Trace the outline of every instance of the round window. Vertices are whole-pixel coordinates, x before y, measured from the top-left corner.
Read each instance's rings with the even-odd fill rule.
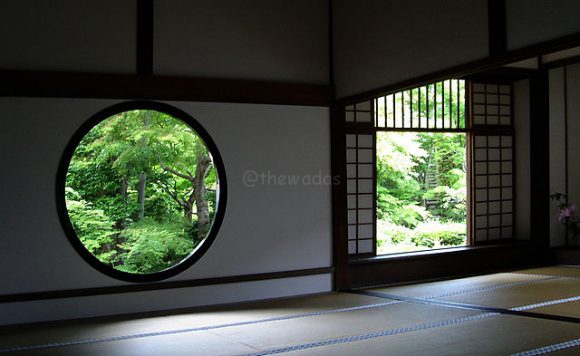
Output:
[[[224,167],[215,145],[205,130],[189,115],[171,106],[154,102],[130,102],[113,106],[95,115],[76,132],[66,150],[59,171],[57,193],[61,218],[69,239],[78,251],[91,265],[110,276],[129,281],[150,281],[163,279],[179,273],[194,263],[209,247],[216,235],[224,215],[226,186]]]

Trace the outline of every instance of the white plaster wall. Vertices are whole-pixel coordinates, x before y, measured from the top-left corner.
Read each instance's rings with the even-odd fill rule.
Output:
[[[515,140],[515,223],[516,239],[529,240],[531,235],[530,224],[530,202],[530,149],[530,103],[529,80],[522,80],[514,83],[514,118]]]
[[[265,105],[174,102],[170,103],[189,113],[203,125],[213,138],[224,160],[228,182],[228,202],[224,222],[215,241],[207,253],[192,267],[171,280],[181,280],[260,273],[331,266],[331,186],[300,184],[291,186],[258,183],[255,187],[244,186],[243,175],[248,170],[273,175],[330,175],[329,113],[327,108]],[[90,267],[75,251],[64,234],[57,215],[55,199],[55,180],[58,163],[69,138],[83,122],[98,111],[116,102],[112,100],[0,98],[0,153],[4,171],[0,178],[0,234],[2,241],[0,252],[0,266],[1,294],[8,294],[119,285],[127,284],[104,275]],[[230,296],[223,301],[238,301],[253,298],[330,291],[331,275],[298,278],[291,289],[275,290],[280,283],[273,281],[246,285],[241,289],[234,285],[179,290],[158,292],[170,297],[159,300],[148,296],[157,294],[143,293],[143,300],[124,312],[171,308],[219,302],[220,298],[212,294],[215,288]],[[42,318],[58,318],[62,310],[73,308],[76,316],[98,313],[106,314],[120,311],[113,306],[120,296],[103,297],[97,312],[84,309],[82,301],[54,301],[56,310],[44,312]],[[23,321],[31,321],[35,316],[33,304],[21,303],[5,316],[9,322],[19,321],[17,311],[22,312]],[[177,295],[191,293],[189,305],[186,299]],[[1,306],[4,311],[11,311],[10,304]],[[52,302],[42,302],[43,306],[50,306]],[[257,290],[250,285],[261,285]],[[70,316],[70,311],[60,316]]]
[[[4,0],[0,2],[0,69],[73,71],[119,73],[136,73],[136,0],[125,0],[121,1],[109,0]]]
[[[577,16],[580,12],[580,1],[574,0],[506,0],[506,7],[507,31],[507,41],[508,49],[512,50],[523,47],[579,32],[580,32],[580,23]]]
[[[339,98],[378,88],[405,80],[487,57],[488,51],[487,0],[447,0],[443,1],[421,0],[408,2],[388,0],[368,0],[362,1],[334,0],[334,47],[336,90]]]
[[[252,79],[323,84],[328,84],[328,0],[214,0],[210,1],[164,0],[155,2],[154,69],[155,74],[238,79]]]
[[[0,325],[72,319],[153,311],[177,309],[201,306],[233,303],[244,301],[286,297],[302,294],[313,294],[330,291],[331,287],[331,276],[326,274],[311,276],[287,278],[281,279],[199,287],[174,289],[72,298],[22,302],[0,304]]]
[[[568,189],[570,201],[580,204],[580,117],[580,64],[567,66],[567,97],[568,123],[567,127],[568,147]]]
[[[550,195],[557,192],[566,193],[566,162],[565,157],[566,153],[565,138],[565,109],[564,68],[558,68],[549,71],[549,118],[550,122],[549,126],[550,166]],[[550,223],[550,246],[562,246],[565,242],[565,230],[556,218],[558,214],[558,208],[556,202],[551,202],[549,219]]]
[[[578,136],[580,129],[580,63],[550,70],[549,76],[550,92],[550,193],[560,192],[564,193],[568,192],[569,202],[580,203],[580,166],[578,158],[580,154],[580,140]],[[552,201],[550,215],[551,246],[563,246],[566,241],[565,229],[557,220],[558,208]],[[566,186],[566,167],[568,172]]]

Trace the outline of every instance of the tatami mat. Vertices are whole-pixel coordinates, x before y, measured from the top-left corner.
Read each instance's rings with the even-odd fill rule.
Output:
[[[553,315],[568,316],[574,317],[580,319],[580,301],[572,301],[574,302],[569,302],[551,305],[543,307],[535,308],[529,310],[534,312]]]
[[[580,297],[580,278],[573,277],[580,269],[578,267],[556,266],[554,267],[538,268],[508,273],[502,273],[438,282],[414,285],[372,289],[373,292],[404,297],[419,298],[465,304],[472,304],[485,307],[509,309],[538,304],[545,302]],[[578,317],[580,312],[574,306],[579,305],[573,301],[567,301],[563,300],[554,305],[546,306],[539,305],[534,308],[524,309],[536,312],[543,312],[556,315],[564,315]]]
[[[378,296],[340,293],[256,302],[210,310],[147,318],[70,323],[48,327],[40,325],[5,330],[0,336],[0,351],[19,351],[15,347],[25,347],[15,354],[38,355],[210,355],[262,354],[285,352],[296,354],[342,354],[381,355],[390,354],[423,355],[455,354],[468,355],[510,354],[532,350],[551,350],[556,355],[580,355],[580,347],[562,350],[552,349],[550,345],[570,345],[571,340],[580,339],[580,288],[580,267],[554,266],[437,282],[368,290]],[[445,305],[440,302],[474,305],[465,309]],[[518,311],[518,307],[529,314],[507,315],[508,309]],[[546,315],[559,320],[545,320]],[[487,308],[496,308],[492,314]]]
[[[159,354],[166,347],[171,347],[171,354],[209,354],[213,355],[239,353],[245,354],[277,348],[293,346],[297,344],[310,343],[331,338],[370,333],[385,329],[398,329],[411,327],[415,325],[452,319],[459,319],[479,314],[475,311],[454,309],[450,310],[444,307],[424,305],[415,305],[408,303],[400,303],[374,310],[366,309],[353,312],[330,314],[305,318],[283,320],[272,322],[231,327],[207,331],[155,336],[144,338],[61,347],[56,350],[52,349],[39,350],[30,354],[39,354],[56,351],[71,354],[96,355],[101,354],[124,354],[147,355]],[[27,350],[27,355],[32,350]]]
[[[538,268],[528,269],[517,271],[518,273],[529,274],[551,275],[555,276],[559,276],[580,278],[580,266],[552,266],[548,267],[544,267]]]
[[[212,330],[214,334],[227,337],[259,349],[277,348],[300,343],[309,343],[331,338],[370,333],[378,330],[402,328],[434,321],[461,318],[478,314],[476,311],[455,309],[449,309],[444,307],[425,305],[417,305],[409,303],[402,303],[383,308],[372,310],[364,310],[351,313],[330,314],[318,317],[281,321],[264,325],[254,325]]]
[[[207,332],[197,332],[193,333],[172,335],[158,336],[143,338],[74,346],[69,346],[52,349],[29,350],[9,354],[37,356],[43,355],[98,356],[114,356],[118,355],[129,356],[142,356],[181,355],[232,355],[252,353],[258,351],[246,345],[234,342]]]
[[[334,354],[351,355],[507,355],[558,343],[579,337],[580,333],[580,325],[513,316],[503,316],[503,315],[460,324],[383,337],[379,337],[366,340],[300,350],[288,354],[299,355],[330,355]],[[580,349],[575,349],[577,355]]]
[[[578,348],[573,348],[569,349],[563,350],[549,353],[550,356],[578,356],[580,353],[580,349]]]
[[[515,285],[528,284],[533,284],[550,278],[550,276],[544,276],[528,275],[512,273],[499,273],[495,274],[479,276],[452,280],[393,287],[372,289],[375,291],[408,297],[423,298],[434,298],[457,293],[461,294],[472,293],[479,290],[487,288],[507,288]]]
[[[203,312],[196,312],[131,320],[121,320],[97,322],[84,322],[73,325],[53,326],[49,328],[40,328],[36,326],[27,327],[0,335],[0,349],[11,348],[18,346],[98,339],[111,337],[128,336],[146,333],[156,333],[172,331],[180,332],[185,329],[217,327],[225,325],[240,323],[249,323],[267,319],[300,316],[304,314],[338,310],[387,303],[385,299],[346,293],[338,293],[283,299],[271,300],[249,303],[242,305]]]
[[[566,279],[558,279],[554,280],[544,281],[531,284],[523,285],[506,288],[455,296],[440,298],[437,300],[473,304],[482,306],[508,309],[548,301],[580,296],[580,280]]]

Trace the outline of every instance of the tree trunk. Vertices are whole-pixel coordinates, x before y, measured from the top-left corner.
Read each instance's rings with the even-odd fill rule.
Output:
[[[196,201],[196,196],[195,191],[195,187],[193,191],[191,194],[184,203],[184,215],[185,219],[189,222],[192,222],[193,218],[193,207]],[[195,184],[194,180],[190,181],[195,185]]]
[[[197,157],[195,178],[193,182],[194,186],[194,195],[197,212],[198,232],[198,239],[202,240],[206,237],[210,227],[210,223],[209,208],[207,200],[205,198],[206,195],[205,178],[211,163],[209,158],[206,154],[201,154]]]
[[[138,204],[139,208],[138,219],[141,220],[145,215],[145,198],[146,180],[147,176],[145,172],[143,172],[145,171],[141,172],[139,176],[139,180],[137,189],[138,195]]]
[[[127,212],[128,200],[128,194],[129,182],[127,178],[123,177],[120,181],[119,189],[118,192],[122,199],[123,207]],[[116,229],[123,230],[125,227],[125,222],[126,222],[124,218],[121,218],[115,222],[114,226]]]
[[[137,189],[138,193],[138,204],[139,208],[138,219],[139,220],[143,219],[145,215],[145,197],[146,183],[147,175],[145,171],[142,171],[139,176],[139,180]],[[150,122],[150,112],[146,110],[143,123],[145,130],[149,126]],[[141,137],[141,145],[143,148],[147,146],[146,136]]]
[[[121,196],[125,205],[127,204],[128,192],[128,187],[129,183],[127,178],[125,177],[121,179],[119,190],[119,193]]]

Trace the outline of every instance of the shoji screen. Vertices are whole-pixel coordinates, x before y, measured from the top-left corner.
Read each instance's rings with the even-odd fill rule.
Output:
[[[514,162],[514,146],[512,98],[512,85],[492,83],[470,83],[472,129],[470,157],[472,163],[471,190],[471,213],[473,228],[473,244],[495,243],[499,240],[508,240],[514,237]]]
[[[376,158],[375,139],[373,124],[373,109],[370,100],[359,104],[348,106],[345,111],[346,125],[346,153],[347,175],[348,241],[348,250],[350,255],[373,255],[376,251],[375,217],[376,213],[375,193],[376,187],[375,181],[376,169],[375,162]]]

